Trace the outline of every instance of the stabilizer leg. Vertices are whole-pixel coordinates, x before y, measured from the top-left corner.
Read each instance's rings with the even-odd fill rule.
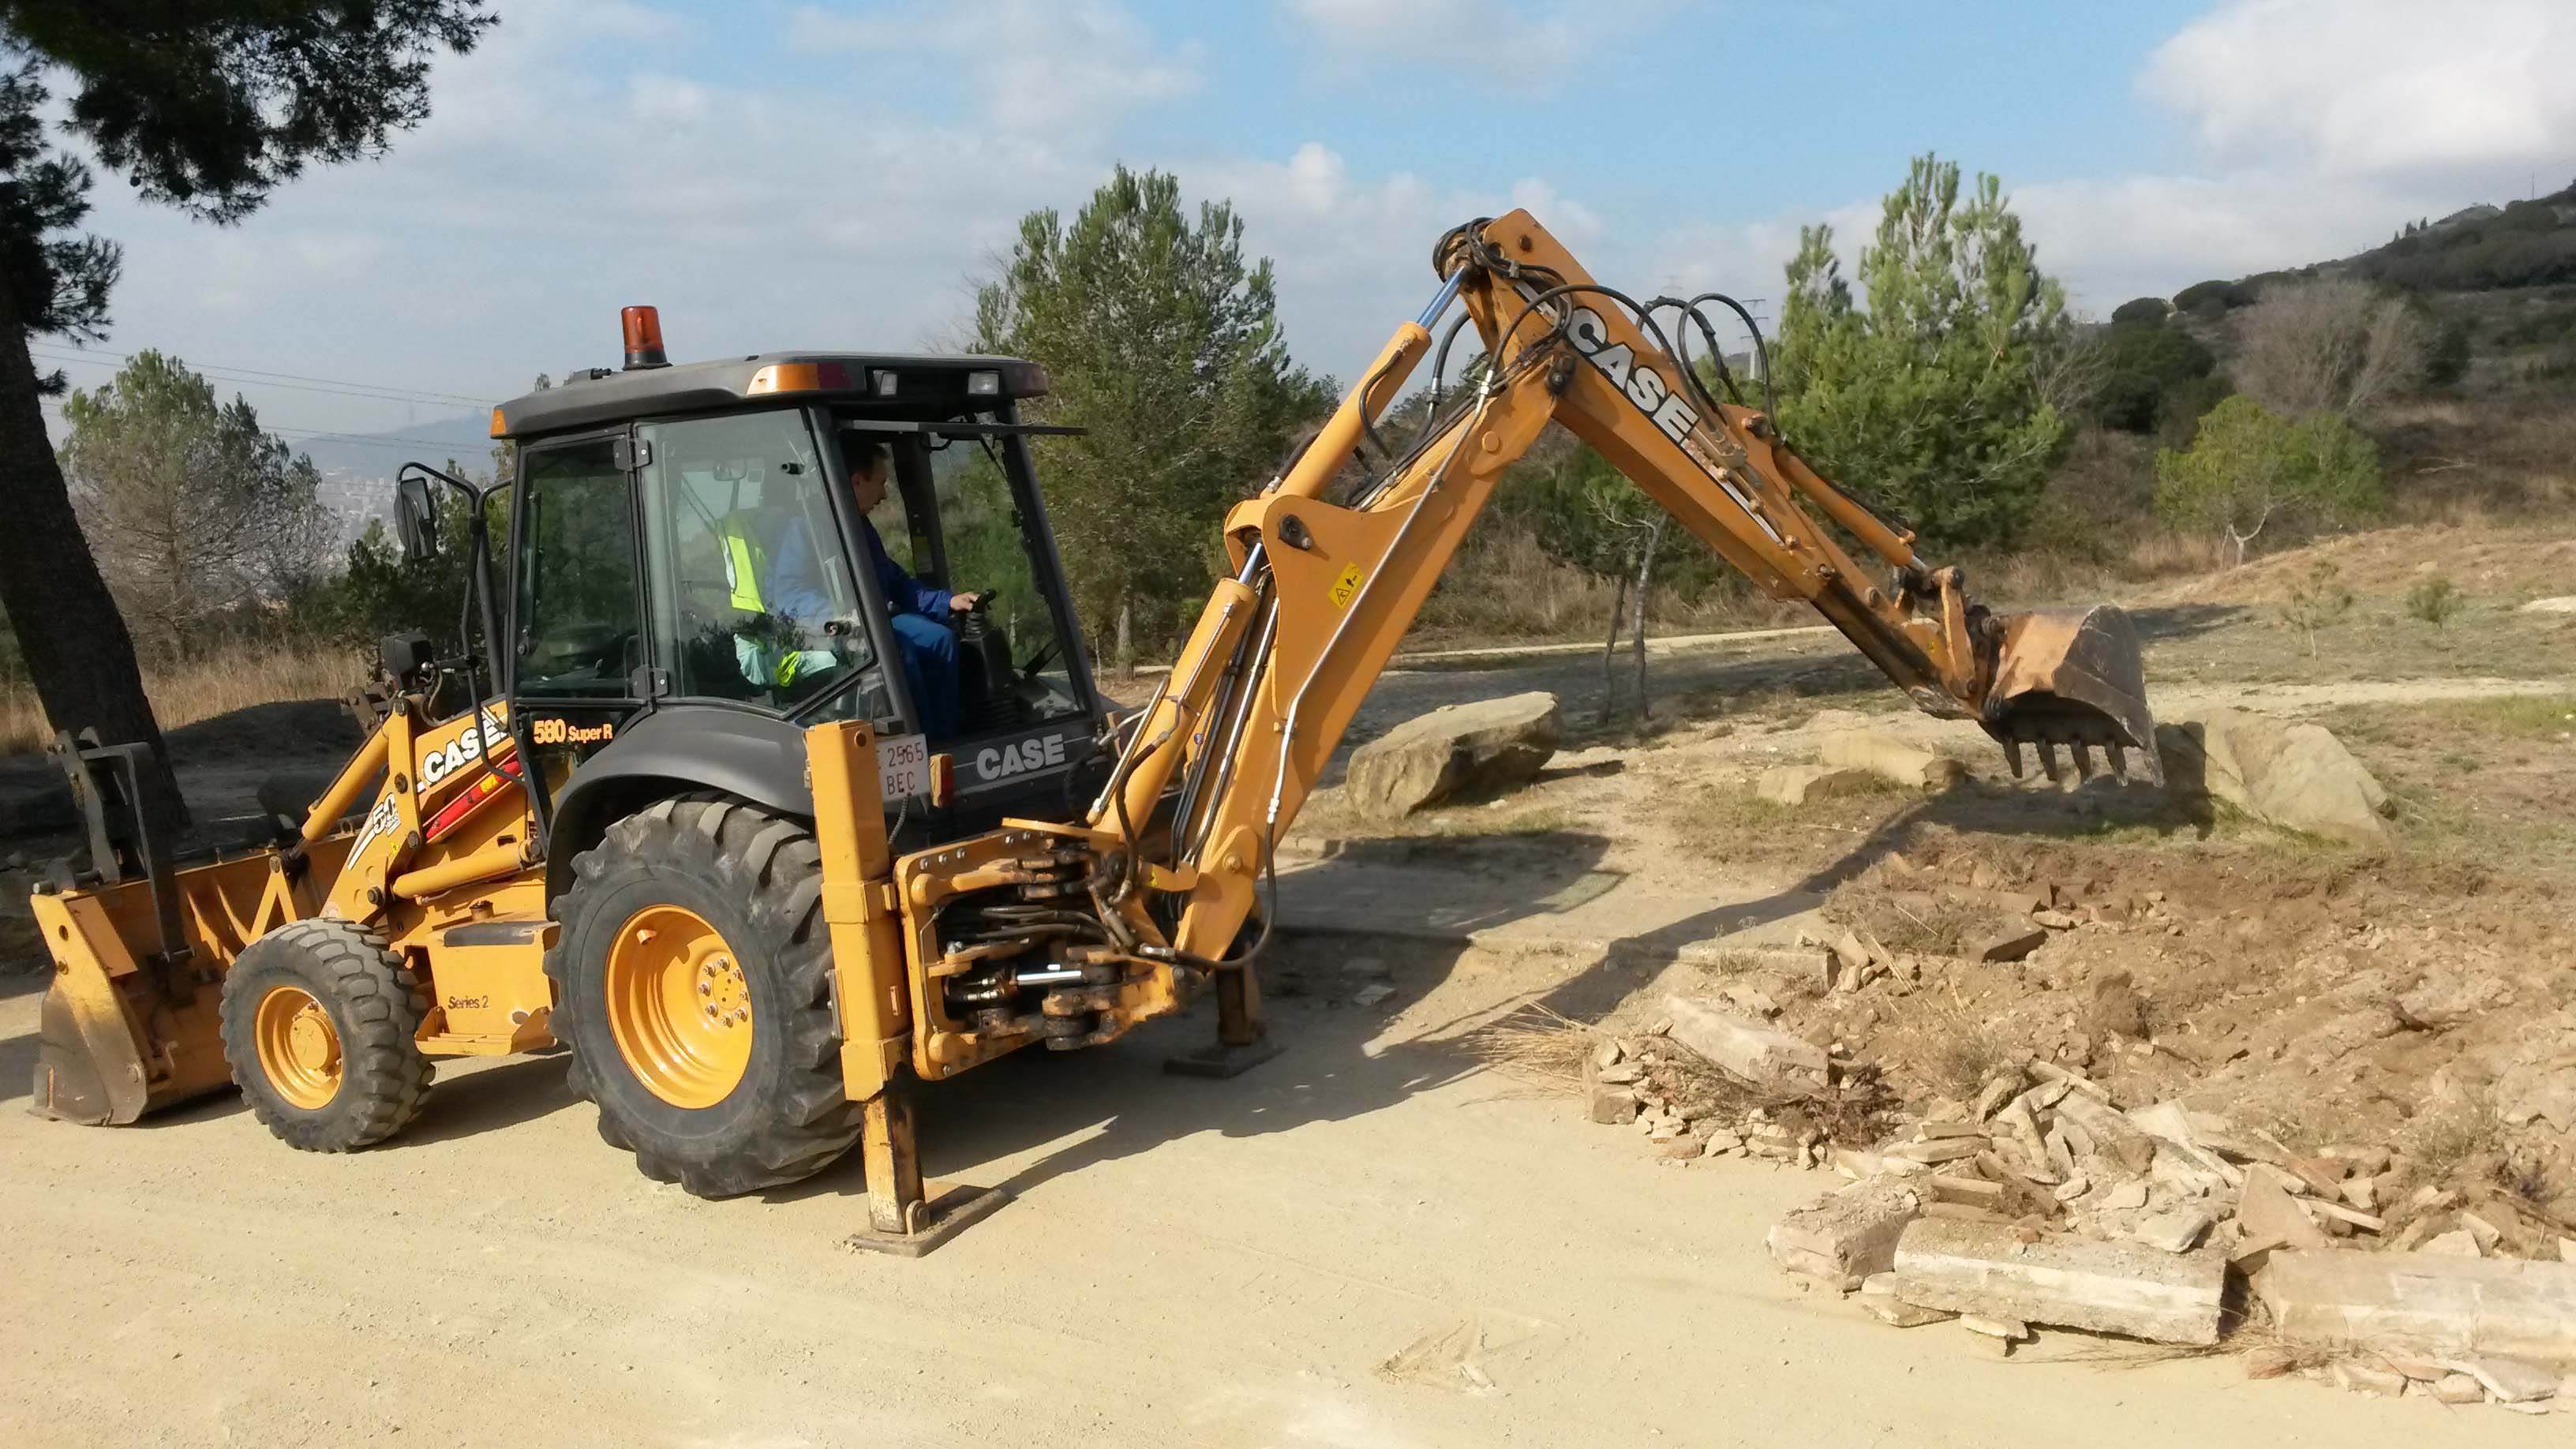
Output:
[[[912,1105],[900,1086],[893,1084],[863,1104],[862,1147],[870,1225],[845,1240],[850,1248],[916,1258],[925,1255],[1010,1200],[1003,1190],[922,1179],[917,1158]]]
[[[1171,1074],[1228,1079],[1281,1053],[1281,1045],[1268,1039],[1255,973],[1249,965],[1217,972],[1218,1042],[1212,1050],[1168,1057],[1164,1068]]]

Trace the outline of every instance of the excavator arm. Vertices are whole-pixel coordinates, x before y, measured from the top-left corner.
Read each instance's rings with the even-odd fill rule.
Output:
[[[2149,777],[2157,770],[2137,643],[2125,615],[2110,607],[1997,617],[1968,597],[1960,570],[1927,564],[1905,533],[1881,521],[1791,453],[1762,411],[1717,399],[1654,318],[1665,309],[1714,340],[1689,303],[1638,304],[1598,284],[1524,211],[1452,231],[1435,254],[1442,289],[1417,321],[1403,326],[1302,454],[1223,523],[1231,575],[1219,581],[1158,695],[1128,726],[1106,785],[1080,822],[1015,821],[977,843],[908,857],[895,869],[925,978],[948,984],[945,1004],[924,990],[921,1071],[944,1076],[1045,1034],[1050,1046],[1092,1045],[1180,1004],[1184,974],[1218,981],[1221,1041],[1247,1049],[1260,1038],[1246,929],[1276,916],[1262,901],[1279,841],[1318,782],[1348,725],[1503,475],[1553,420],[1580,436],[1728,562],[1775,598],[1806,600],[1927,713],[1975,721],[2005,745],[2018,774],[2025,743],[2055,779],[2062,747],[2085,774],[2098,747],[2122,776],[2135,749]],[[1356,488],[1343,480],[1433,341],[1432,329],[1457,305],[1479,331],[1489,362],[1479,382],[1381,454]],[[1043,1014],[1026,1010],[1031,989],[1045,990]],[[1817,512],[1872,561],[1858,561]]]
[[[2125,616],[2111,607],[1997,617],[1968,597],[1959,569],[1928,565],[1904,532],[1884,524],[1791,452],[1762,411],[1714,399],[1646,310],[1600,285],[1524,211],[1452,231],[1438,254],[1443,289],[1420,320],[1403,328],[1305,451],[1264,493],[1237,506],[1224,525],[1234,576],[1221,582],[1162,691],[1133,734],[1088,823],[1196,877],[1175,944],[1185,951],[1219,956],[1252,905],[1253,883],[1501,475],[1554,420],[1580,436],[1707,545],[1774,598],[1806,600],[1927,713],[1976,720],[2020,762],[2020,746],[2034,745],[2053,779],[2061,746],[2089,773],[2095,747],[2124,775],[2133,749],[2151,776],[2155,759],[2136,640]],[[1347,500],[1327,495],[1432,342],[1431,329],[1451,304],[1463,304],[1491,359],[1484,380]],[[1860,563],[1808,508],[1828,518],[1875,561]],[[1157,808],[1177,773],[1183,787],[1168,818]]]

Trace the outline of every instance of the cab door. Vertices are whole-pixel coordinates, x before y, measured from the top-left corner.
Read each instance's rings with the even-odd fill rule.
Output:
[[[583,757],[608,741],[655,691],[637,566],[638,532],[631,471],[632,445],[625,429],[526,443],[519,452],[515,505],[508,682],[513,718],[528,721],[526,740],[545,754],[562,745]]]

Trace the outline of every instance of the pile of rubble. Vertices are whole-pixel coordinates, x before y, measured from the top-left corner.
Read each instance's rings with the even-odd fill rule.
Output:
[[[2543,1236],[2539,1210],[2430,1185],[2405,1190],[2409,1168],[2385,1147],[2350,1146],[2307,1155],[2174,1100],[2125,1107],[2104,1083],[2055,1062],[2024,1056],[1992,1079],[1973,1103],[1940,1101],[1891,1132],[1889,1096],[1869,1064],[1766,1025],[1762,994],[1740,985],[1722,999],[1673,995],[1645,1034],[1600,1037],[1581,1068],[1588,1115],[1598,1123],[1632,1123],[1667,1160],[1738,1155],[1836,1172],[1852,1181],[1791,1214],[1771,1231],[1767,1246],[1785,1271],[1848,1294],[1886,1323],[1906,1327],[1953,1320],[2007,1349],[2042,1324],[2183,1345],[2214,1346],[2256,1312],[2269,1322],[2248,1370],[2263,1376],[2304,1368],[2359,1391],[2545,1412],[2576,1360],[2576,1262],[2497,1256],[2539,1241],[2576,1260],[2576,1238]]]

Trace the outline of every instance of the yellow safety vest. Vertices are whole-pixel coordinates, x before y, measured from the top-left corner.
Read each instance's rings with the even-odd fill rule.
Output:
[[[766,552],[752,529],[750,520],[738,514],[727,516],[723,526],[724,564],[731,607],[748,612],[764,612],[760,581],[767,568]]]

